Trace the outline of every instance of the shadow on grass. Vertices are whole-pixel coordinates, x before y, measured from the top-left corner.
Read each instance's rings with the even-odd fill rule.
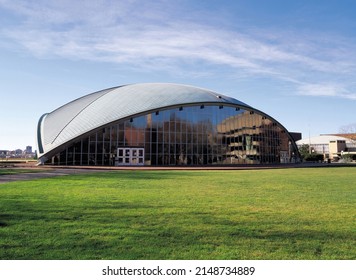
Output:
[[[12,219],[12,215],[2,214],[0,214],[0,228],[2,227],[6,227],[8,226],[8,222],[6,222]]]
[[[140,171],[135,170],[131,171],[122,171],[100,172],[91,174],[91,172],[85,175],[86,180],[88,177],[110,179],[116,178],[120,179],[137,180],[170,180],[172,179],[177,180],[177,174],[179,174],[179,178],[182,178],[186,177],[190,178],[195,177],[200,177],[204,175],[203,171],[199,172],[193,171],[195,170],[189,171],[174,170],[172,171],[158,171],[146,170]],[[79,179],[79,177],[84,175],[77,175]]]

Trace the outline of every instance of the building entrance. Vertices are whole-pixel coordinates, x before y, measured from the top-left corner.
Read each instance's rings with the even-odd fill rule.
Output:
[[[117,151],[117,155],[116,166],[144,165],[144,148],[130,148],[127,147],[123,148],[118,148]]]

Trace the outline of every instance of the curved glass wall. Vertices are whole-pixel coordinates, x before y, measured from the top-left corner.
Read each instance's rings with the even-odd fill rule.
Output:
[[[111,124],[77,141],[52,157],[46,164],[73,165],[102,165],[106,166],[123,165],[219,165],[252,164],[287,163],[295,161],[297,153],[295,149],[295,144],[286,131],[274,121],[258,113],[241,108],[222,105],[201,105],[197,106],[184,106],[162,110],[120,121]]]

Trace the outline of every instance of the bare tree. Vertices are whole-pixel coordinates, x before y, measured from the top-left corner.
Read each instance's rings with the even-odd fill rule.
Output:
[[[349,151],[356,151],[356,123],[354,123],[340,127],[339,132],[341,133],[337,135],[350,139],[351,143],[352,143],[352,147],[350,147]],[[353,157],[354,159],[354,156]]]
[[[339,131],[341,135],[342,134],[356,134],[356,123],[354,123],[340,127]]]

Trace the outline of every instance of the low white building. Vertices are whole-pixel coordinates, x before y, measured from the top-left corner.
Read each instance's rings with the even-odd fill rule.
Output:
[[[356,141],[350,138],[334,135],[322,135],[306,138],[296,141],[298,148],[304,145],[308,145],[310,150],[308,151],[311,153],[323,154],[325,159],[337,160],[343,156],[348,154],[352,155],[356,155]]]

